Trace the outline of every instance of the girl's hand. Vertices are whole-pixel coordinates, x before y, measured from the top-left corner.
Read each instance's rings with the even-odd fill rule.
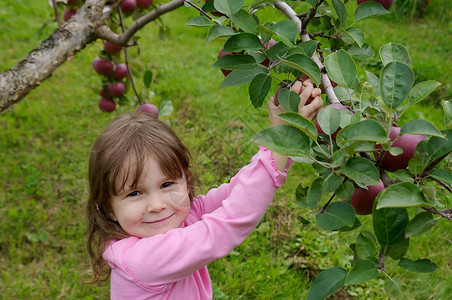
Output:
[[[314,120],[317,115],[323,106],[323,101],[321,97],[320,98],[321,90],[318,88],[314,88],[310,80],[306,80],[302,84],[301,81],[297,81],[292,85],[291,90],[298,93],[303,86],[303,89],[300,95],[300,101],[298,109],[298,113],[304,117],[310,120]],[[285,124],[286,123],[276,116],[279,114],[285,112],[284,108],[280,105],[276,105],[273,97],[271,97],[268,103],[268,107],[270,123],[271,127],[272,126]],[[307,105],[305,105],[309,98],[313,98],[311,102]]]

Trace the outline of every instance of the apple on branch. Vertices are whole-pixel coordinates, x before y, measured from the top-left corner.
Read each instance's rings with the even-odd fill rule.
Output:
[[[125,86],[123,82],[119,81],[117,82],[108,84],[108,92],[111,96],[115,97],[119,97],[122,96],[125,92]]]
[[[150,7],[153,1],[154,0],[136,0],[137,6],[142,9],[146,9]]]
[[[144,103],[138,107],[136,111],[139,112],[144,112],[152,116],[153,117],[157,118],[159,114],[159,111],[157,107],[153,104],[148,103]]]
[[[108,41],[105,41],[104,45],[104,49],[107,53],[112,54],[119,52],[122,50],[122,46],[118,45]]]
[[[123,0],[120,5],[121,10],[124,12],[131,13],[136,9],[137,5],[137,4],[136,0]]]
[[[365,2],[372,1],[380,3],[386,10],[389,10],[390,8],[393,4],[393,0],[357,0],[357,3],[358,5]]]
[[[127,67],[126,65],[121,63],[122,64],[118,64],[115,69],[113,75],[114,78],[118,80],[122,80],[123,78],[127,77],[128,73]]]
[[[102,97],[99,101],[98,105],[101,111],[106,112],[112,112],[115,110],[116,106],[116,105],[115,101],[109,98],[104,98]]]
[[[96,58],[95,58],[92,63],[92,66],[95,71],[99,74],[103,75],[107,75],[112,73],[114,69],[114,63],[106,59]]]
[[[73,16],[77,13],[77,10],[76,10],[69,8],[65,10],[64,13],[63,17],[65,22],[66,22]]]
[[[367,215],[372,213],[372,211],[375,199],[380,192],[384,189],[384,185],[381,179],[378,185],[371,185],[367,186],[367,189],[356,187],[355,188],[351,198],[351,204],[354,209],[356,214],[361,215]]]
[[[419,143],[421,141],[427,138],[427,137],[423,135],[411,134],[404,134],[400,135],[401,127],[392,126],[390,130],[389,137],[391,141],[394,141],[391,147],[398,147],[402,149],[403,153],[399,155],[395,156],[391,155],[389,152],[385,152],[383,158],[381,159],[380,166],[381,168],[390,172],[394,172],[400,169],[406,169],[410,160],[414,157],[416,147]],[[375,152],[374,156],[377,161],[379,158],[380,152]],[[377,145],[377,148],[381,148],[381,145]]]

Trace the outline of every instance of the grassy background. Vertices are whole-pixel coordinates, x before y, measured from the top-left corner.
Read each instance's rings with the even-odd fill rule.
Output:
[[[107,299],[109,292],[108,286],[82,284],[81,280],[87,279],[88,259],[85,249],[85,231],[84,204],[87,197],[87,162],[91,144],[104,127],[119,113],[131,108],[123,107],[113,114],[102,113],[96,108],[101,79],[91,70],[91,62],[103,45],[99,41],[71,59],[55,72],[53,76],[11,109],[0,114],[0,294],[3,299]],[[212,66],[221,47],[220,43],[203,44],[206,30],[184,26],[184,22],[198,13],[192,9],[184,7],[162,18],[171,30],[171,37],[164,43],[158,37],[158,27],[153,23],[140,32],[140,47],[131,51],[137,73],[147,67],[154,71],[153,91],[157,94],[152,100],[171,99],[176,111],[167,119],[192,152],[200,182],[199,193],[228,180],[254,154],[257,146],[249,141],[253,134],[267,125],[265,109],[254,109],[249,103],[246,86],[218,89],[224,76]],[[256,231],[228,256],[209,266],[216,299],[304,299],[313,277],[322,269],[333,265],[348,266],[351,260],[348,244],[357,234],[344,235],[323,231],[314,226],[302,227],[298,217],[314,220],[312,213],[297,207],[294,195],[295,188],[300,182],[311,183],[313,169],[309,166],[295,165],[287,182],[278,192],[273,203]],[[439,92],[405,116],[428,119],[442,128],[439,99],[451,97],[451,14],[446,0],[432,0],[427,16],[416,20],[385,18],[369,20],[361,24],[368,43],[378,48],[391,40],[407,45],[412,57],[417,80],[435,79],[443,83]],[[0,72],[14,65],[53,31],[52,10],[44,1],[0,0],[0,39],[2,43]],[[447,299],[451,293],[451,223],[441,220],[438,226],[423,236],[413,238],[408,257],[415,259],[428,257],[439,265],[440,269],[432,274],[412,274],[391,266],[394,262],[388,261],[389,273],[407,282],[404,299]],[[362,285],[349,287],[334,297],[385,299],[382,277]],[[362,218],[364,226],[369,226],[368,218]]]

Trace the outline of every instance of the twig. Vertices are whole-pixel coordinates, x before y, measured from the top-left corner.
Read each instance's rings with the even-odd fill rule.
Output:
[[[56,1],[57,0],[52,0],[53,7],[55,11],[56,19],[57,19],[58,27],[59,29],[62,26],[60,18],[60,16],[58,8]]]
[[[317,51],[315,51],[311,57],[318,66],[321,72],[321,79],[328,99],[330,103],[340,103],[340,102],[335,93],[333,87],[329,78],[327,74],[326,69],[324,65],[317,55]],[[275,2],[275,7],[282,11],[290,20],[294,21],[297,26],[298,31],[303,42],[311,40],[308,34],[303,27],[303,23],[292,8],[287,3],[283,2]]]
[[[136,96],[137,100],[140,106],[142,103],[140,97],[135,85],[133,76],[131,71],[129,62],[128,57],[128,52],[127,47],[124,47],[123,50],[124,50],[125,62],[127,70],[127,73],[133,89]],[[118,12],[121,28],[123,33],[125,30],[125,28],[123,20],[121,8],[119,6],[118,8]]]
[[[421,208],[431,213],[440,215],[441,216],[444,218],[449,219],[447,220],[452,220],[452,209],[447,209],[439,210],[435,208],[431,207],[423,207]]]
[[[191,6],[199,11],[210,20],[212,20],[214,19],[203,10],[199,7],[189,0],[184,0],[184,2],[185,2]]]

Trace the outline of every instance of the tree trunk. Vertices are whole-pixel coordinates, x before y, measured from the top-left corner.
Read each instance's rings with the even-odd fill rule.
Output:
[[[98,27],[104,25],[121,1],[122,0],[86,0],[84,4],[70,20],[57,30],[37,48],[33,50],[21,61],[16,65],[0,74],[0,113],[4,110],[23,99],[30,91],[38,86],[43,81],[51,76],[55,70],[69,58],[97,39],[95,31]]]

